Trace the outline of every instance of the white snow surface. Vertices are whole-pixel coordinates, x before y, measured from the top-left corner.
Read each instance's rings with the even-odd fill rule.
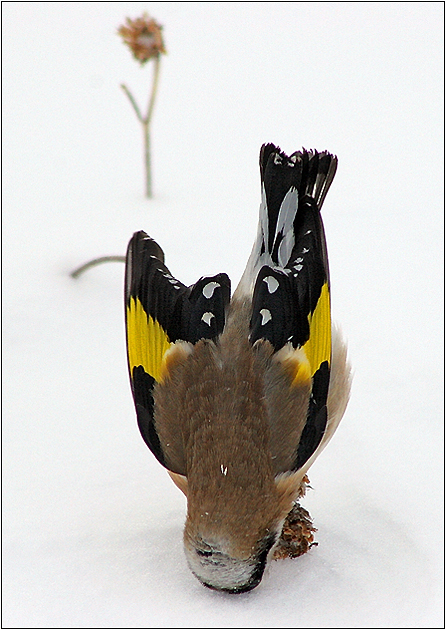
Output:
[[[3,628],[435,628],[443,626],[443,382],[442,378],[443,188],[443,2],[146,2],[4,2],[3,10],[3,482]],[[126,366],[123,313],[123,263],[101,265],[74,281],[68,272],[92,257],[123,253],[133,232],[143,228],[163,246],[171,273],[189,285],[203,275],[228,272],[235,288],[249,256],[257,228],[260,194],[258,152],[263,142],[274,142],[289,154],[303,146],[337,153],[340,167],[323,208],[331,268],[333,314],[347,337],[355,376],[350,404],[336,435],[309,472],[312,489],[303,502],[314,518],[319,545],[302,558],[273,563],[254,592],[236,596],[213,592],[200,585],[187,568],[181,543],[186,501],[142,441],[138,431]],[[162,58],[160,83],[152,127],[154,199],[143,197],[142,132],[120,84],[125,82],[145,110],[152,68],[138,66],[115,32],[126,16],[136,17],[146,10],[163,24],[168,54]]]

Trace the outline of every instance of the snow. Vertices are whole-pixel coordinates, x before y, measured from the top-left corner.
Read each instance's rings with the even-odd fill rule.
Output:
[[[442,241],[443,2],[363,3],[3,2],[3,236],[4,268],[3,473],[3,628],[145,628],[150,627],[299,628],[414,628],[443,626]],[[331,266],[333,312],[347,336],[355,374],[351,401],[335,437],[310,470],[311,490],[303,503],[314,517],[319,545],[299,559],[272,563],[258,589],[235,597],[204,589],[187,569],[181,541],[186,501],[140,439],[129,387],[125,355],[122,290],[124,266],[117,262],[92,269],[76,281],[67,274],[96,255],[123,254],[133,232],[143,228],[163,246],[171,273],[187,284],[224,270],[237,285],[256,235],[259,201],[258,151],[262,142],[275,142],[289,153],[304,146],[337,153],[340,167],[323,209]],[[150,67],[140,68],[115,33],[126,16],[136,17],[146,10],[163,24],[168,54],[162,59],[160,87],[153,120],[154,199],[143,198],[142,132],[120,84],[125,81],[144,110],[150,81]]]

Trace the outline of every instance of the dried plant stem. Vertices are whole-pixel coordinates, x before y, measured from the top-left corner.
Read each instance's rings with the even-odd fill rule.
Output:
[[[144,141],[145,163],[146,189],[146,195],[148,198],[152,198],[152,188],[151,165],[151,158],[150,139],[150,135],[149,124],[145,122],[143,125]]]
[[[159,53],[154,59],[154,68],[151,93],[150,94],[146,117],[143,117],[139,108],[132,94],[125,84],[121,84],[121,87],[127,96],[142,126],[144,143],[145,167],[146,189],[146,195],[148,198],[152,198],[151,156],[150,137],[150,124],[153,112],[159,80],[160,56]]]
[[[125,84],[121,84],[121,87],[129,99],[131,104],[133,107],[137,116],[141,123],[143,122],[143,118],[140,111],[138,106],[133,96]]]
[[[70,273],[71,278],[76,278],[91,267],[98,265],[105,262],[126,262],[126,256],[104,256],[102,257],[96,258],[84,264]]]
[[[154,59],[154,67],[152,84],[152,88],[149,100],[148,108],[146,117],[146,121],[149,126],[150,124],[153,112],[156,95],[158,87],[159,77],[160,59],[160,55],[157,55]]]

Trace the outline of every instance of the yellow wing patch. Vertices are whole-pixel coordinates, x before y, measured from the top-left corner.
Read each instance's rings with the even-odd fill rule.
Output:
[[[275,360],[281,363],[283,368],[289,375],[293,386],[308,384],[323,362],[331,363],[331,331],[330,298],[327,282],[322,287],[320,296],[314,312],[308,316],[310,328],[310,336],[307,342],[300,348],[294,349],[289,343],[275,354]]]
[[[331,328],[330,297],[328,283],[325,283],[322,287],[320,296],[314,312],[308,316],[310,328],[310,335],[308,340],[302,347],[309,362],[312,376],[316,373],[322,363],[326,361],[330,364],[331,360]]]
[[[162,363],[165,354],[173,344],[169,340],[167,334],[159,323],[149,315],[148,316],[139,299],[135,297],[131,297],[127,309],[127,328],[128,354],[130,373],[133,374],[133,368],[141,365],[147,373],[158,382],[162,379]]]

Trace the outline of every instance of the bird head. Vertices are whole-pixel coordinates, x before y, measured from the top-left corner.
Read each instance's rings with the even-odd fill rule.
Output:
[[[275,484],[268,485],[264,476],[253,483],[246,484],[234,460],[226,467],[222,466],[218,472],[221,476],[220,483],[210,482],[208,488],[203,487],[202,480],[196,488],[192,474],[188,479],[188,511],[184,534],[184,544],[186,557],[191,571],[204,585],[212,589],[234,593],[240,593],[251,590],[260,583],[268,560],[280,535],[284,518]]]

